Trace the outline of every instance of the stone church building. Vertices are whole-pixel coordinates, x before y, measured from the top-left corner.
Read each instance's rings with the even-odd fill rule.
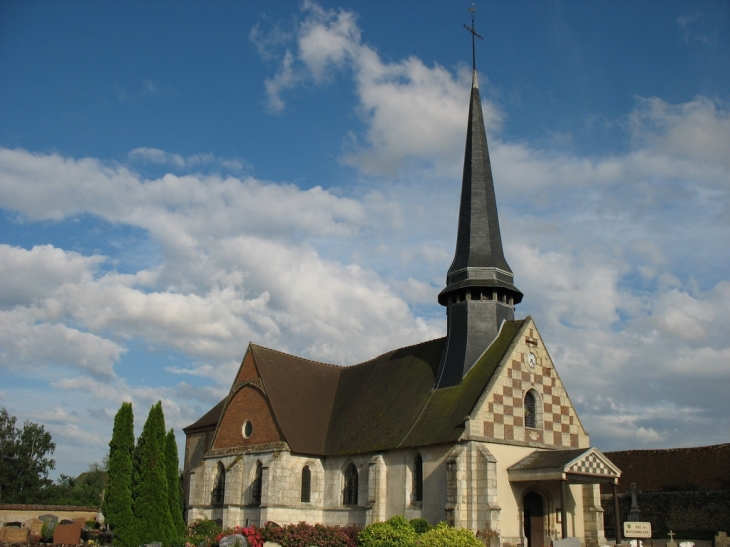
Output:
[[[448,336],[395,350],[358,365],[340,366],[316,362],[250,343],[226,399],[186,429],[185,482],[188,522],[203,517],[221,521],[224,526],[300,522],[363,526],[398,515],[467,528],[505,544],[541,547],[557,537],[578,537],[585,546],[605,544],[599,484],[617,484],[621,471],[591,444],[532,318],[515,320],[514,308],[524,297],[513,283],[513,273],[504,257],[478,83],[474,72],[469,111],[456,250],[438,301],[446,308]]]

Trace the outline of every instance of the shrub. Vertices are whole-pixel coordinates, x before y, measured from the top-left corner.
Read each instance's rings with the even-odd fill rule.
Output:
[[[428,531],[432,528],[426,519],[420,518],[415,518],[417,519],[412,519],[409,523],[414,530],[415,530],[418,535],[422,534]]]
[[[209,545],[217,542],[217,536],[221,533],[221,529],[217,522],[206,518],[196,520],[188,526],[186,534],[186,541],[188,544],[197,546],[204,541]]]
[[[282,526],[268,521],[262,528],[257,529],[262,541],[269,541],[278,543],[284,547],[308,547],[314,545],[321,547],[356,547],[357,528],[351,527],[344,528],[325,526],[320,524],[310,525],[304,522]]]
[[[221,539],[228,536],[237,534],[242,535],[246,538],[250,547],[263,547],[263,541],[258,530],[253,525],[247,528],[236,526],[232,528],[227,528],[217,535],[217,540],[219,543]]]
[[[358,541],[362,547],[407,547],[415,544],[418,536],[414,528],[401,516],[395,516],[385,522],[380,522],[369,525],[358,534]]]
[[[483,545],[470,530],[453,528],[442,522],[434,528],[420,536],[419,541],[419,546],[424,547],[483,547]]]

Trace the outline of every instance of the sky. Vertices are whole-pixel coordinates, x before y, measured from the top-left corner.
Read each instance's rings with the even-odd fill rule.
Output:
[[[152,405],[159,399],[182,452],[183,430],[225,396],[249,342],[330,363],[350,366],[393,349],[445,335],[445,309],[436,302],[454,251],[471,73],[470,2],[264,1],[59,2],[6,0],[0,5],[0,404],[19,419],[43,424],[57,442],[55,476],[79,474],[107,453],[114,415],[123,401],[133,401],[138,434]],[[525,296],[515,316],[532,315],[593,445],[604,451],[727,443],[730,429],[730,26],[730,4],[722,1],[566,2],[554,0],[476,1],[477,65],[506,257]]]

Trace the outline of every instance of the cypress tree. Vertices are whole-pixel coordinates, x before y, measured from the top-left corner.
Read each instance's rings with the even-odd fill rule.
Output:
[[[174,526],[174,533],[171,539],[173,544],[182,544],[185,536],[185,526],[182,513],[182,500],[179,476],[179,467],[178,452],[174,430],[170,429],[167,435],[165,444],[166,462],[166,468],[170,510]]]
[[[151,409],[135,451],[134,495],[133,509],[137,524],[136,528],[138,542],[143,543],[162,542],[164,547],[169,547],[174,534],[174,527],[170,511],[165,458],[165,425],[161,402],[157,402]]]
[[[137,547],[134,531],[134,517],[132,509],[132,484],[134,440],[134,424],[132,404],[126,401],[121,406],[115,417],[108,462],[108,480],[105,490],[102,508],[107,524],[114,532],[114,546],[119,547]]]

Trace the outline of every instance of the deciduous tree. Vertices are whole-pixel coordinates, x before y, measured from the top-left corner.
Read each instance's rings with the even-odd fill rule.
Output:
[[[10,415],[5,408],[0,408],[0,501],[4,503],[23,503],[34,498],[40,489],[53,483],[48,477],[48,472],[55,467],[55,461],[45,456],[53,454],[56,445],[52,440],[50,433],[46,432],[44,426],[25,421],[22,429],[15,427],[16,417]]]

